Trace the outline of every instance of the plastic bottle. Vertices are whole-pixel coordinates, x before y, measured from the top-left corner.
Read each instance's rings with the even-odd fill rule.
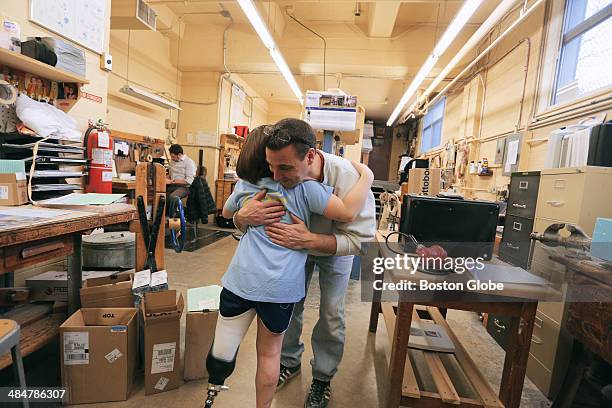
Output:
[[[477,174],[480,174],[482,171],[482,162],[480,161],[478,161],[477,168]]]
[[[469,167],[469,173],[471,174],[475,174],[477,170],[476,165],[474,161],[471,161]]]

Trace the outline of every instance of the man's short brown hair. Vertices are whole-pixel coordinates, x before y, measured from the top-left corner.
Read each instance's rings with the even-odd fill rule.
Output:
[[[316,134],[310,125],[303,120],[291,118],[287,118],[279,121],[268,129],[270,136],[267,140],[266,147],[272,150],[279,150],[290,145],[294,145],[299,158],[303,160],[307,153],[312,148],[316,148]]]

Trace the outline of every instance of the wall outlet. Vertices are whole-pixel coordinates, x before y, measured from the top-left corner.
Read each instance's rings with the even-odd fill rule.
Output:
[[[103,53],[100,57],[100,68],[103,70],[108,71],[112,71],[112,55],[109,53]]]

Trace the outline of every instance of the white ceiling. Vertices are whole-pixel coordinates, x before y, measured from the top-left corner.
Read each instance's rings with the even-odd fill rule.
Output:
[[[273,17],[276,11],[284,17],[285,31],[276,39],[289,65],[303,90],[322,90],[323,42],[318,38],[300,26],[285,14],[288,6],[297,19],[327,39],[326,67],[326,88],[340,86],[345,92],[357,95],[360,103],[365,106],[367,117],[383,122],[388,118],[405,89],[432,49],[436,41],[464,3],[457,0],[437,1],[402,1],[395,21],[389,21],[393,28],[390,38],[373,38],[368,36],[368,18],[377,1],[360,2],[361,16],[354,16],[355,0],[278,0],[274,2],[259,1],[261,14],[271,26],[277,24]],[[294,103],[295,99],[240,8],[235,1],[203,0],[148,0],[153,7],[167,7],[186,24],[181,44],[180,69],[187,71],[223,70],[222,33],[230,21],[220,14],[222,7],[229,11],[235,23],[228,31],[227,65],[230,70],[238,73],[260,96],[268,101]],[[499,0],[485,0],[478,10],[436,67],[432,75],[436,74],[499,3]],[[197,48],[204,52],[188,52]]]

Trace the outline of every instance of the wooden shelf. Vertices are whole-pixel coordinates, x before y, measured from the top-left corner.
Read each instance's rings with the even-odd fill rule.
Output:
[[[58,82],[62,82],[88,84],[88,80],[84,78],[41,62],[21,54],[0,47],[0,65],[5,65],[11,68],[53,81]]]

